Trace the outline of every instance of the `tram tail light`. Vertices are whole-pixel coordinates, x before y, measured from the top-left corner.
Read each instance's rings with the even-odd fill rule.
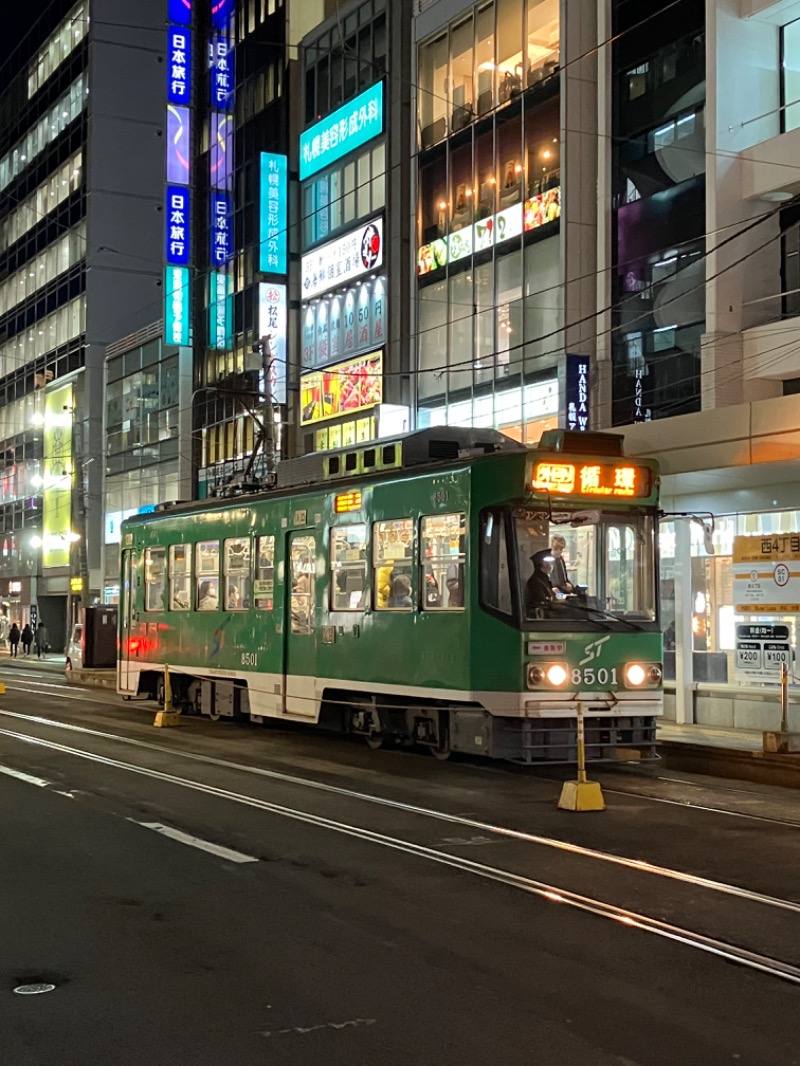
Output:
[[[569,669],[567,664],[558,662],[550,663],[532,663],[527,666],[527,684],[529,689],[545,687],[560,688],[566,684],[569,678]]]
[[[626,688],[650,688],[660,686],[663,675],[661,665],[654,663],[646,663],[630,662],[625,665],[623,676]]]

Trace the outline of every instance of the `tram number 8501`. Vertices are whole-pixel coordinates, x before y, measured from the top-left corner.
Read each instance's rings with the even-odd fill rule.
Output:
[[[573,668],[571,678],[573,686],[590,685],[611,685],[615,686],[617,683],[617,669],[613,668],[609,669],[603,668],[596,669],[592,667],[582,668]]]

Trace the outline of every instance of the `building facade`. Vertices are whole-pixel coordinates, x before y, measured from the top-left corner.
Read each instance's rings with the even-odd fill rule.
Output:
[[[410,342],[410,222],[408,211],[411,141],[408,119],[413,88],[401,73],[410,69],[410,7],[390,0],[365,0],[347,5],[305,37],[301,47],[304,76],[305,123],[299,139],[300,216],[300,354],[297,446],[300,452],[324,451],[407,431],[410,426],[412,349]]]
[[[21,621],[45,617],[54,647],[63,644],[70,618],[83,598],[100,591],[103,508],[103,398],[105,347],[117,336],[137,330],[157,315],[161,300],[161,232],[159,166],[164,151],[160,135],[163,68],[157,67],[156,33],[164,25],[159,3],[145,0],[137,6],[136,26],[130,27],[130,8],[119,0],[55,1],[3,66],[0,112],[0,447],[4,456],[1,508],[4,547],[0,561],[0,591],[8,584],[5,613]]]

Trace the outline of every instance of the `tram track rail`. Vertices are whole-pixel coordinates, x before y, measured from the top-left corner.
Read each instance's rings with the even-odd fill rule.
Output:
[[[38,716],[26,715],[0,708],[0,718],[20,719],[39,725],[119,743],[231,771],[244,773],[313,791],[320,792],[450,824],[475,832],[492,834],[504,838],[547,848],[694,886],[793,911],[800,916],[800,902],[790,901],[680,870],[550,837],[397,800],[277,770],[235,762],[177,748]],[[0,728],[0,734],[21,739],[31,739],[28,734]]]
[[[715,956],[725,961],[800,986],[800,965],[735,942],[653,916],[498,865],[478,862],[440,846],[429,846],[403,836],[381,832],[353,821],[344,821],[256,796],[120,759],[14,729],[0,728],[0,736],[28,745],[209,796],[399,852],[532,895],[555,904],[564,905],[605,920]],[[328,785],[295,778],[290,782],[344,794],[350,799],[363,800],[420,815],[534,843],[563,848],[573,854],[621,864],[636,871],[677,880],[685,884],[733,896],[747,902],[800,914],[800,904],[673,870],[498,827],[452,815]],[[121,738],[80,727],[66,725],[69,730],[117,740]],[[176,752],[146,742],[132,741],[136,746]],[[267,777],[294,778],[275,771],[264,771]],[[191,755],[200,762],[217,762],[210,757]],[[225,764],[228,768],[243,769],[232,764]],[[10,712],[0,711],[7,718]]]
[[[661,796],[657,796],[634,789],[620,788],[615,780],[612,784],[603,783],[603,791],[609,795],[617,795],[652,803],[676,807],[701,813],[716,814],[734,819],[778,826],[789,829],[800,829],[800,820],[784,819],[767,815],[732,809],[708,803],[699,803]],[[59,693],[59,698],[108,705],[108,696],[91,695],[87,693],[64,693],[62,683],[25,677],[18,682],[9,684],[8,688],[37,692],[45,695],[54,690]],[[660,775],[641,774],[636,779],[644,783],[652,780],[710,792],[723,792],[755,798],[760,794],[751,790],[716,784],[706,784]],[[486,764],[482,762],[475,767],[484,773],[517,774],[548,781],[553,775],[553,768],[536,766],[522,767],[511,764]],[[598,766],[592,768],[593,775],[614,774],[616,768]],[[54,720],[50,720],[50,724],[59,724]],[[107,740],[114,735],[108,733]],[[626,775],[632,771],[624,770]]]

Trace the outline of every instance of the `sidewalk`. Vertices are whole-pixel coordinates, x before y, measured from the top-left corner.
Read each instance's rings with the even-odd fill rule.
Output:
[[[48,653],[46,657],[39,659],[34,653],[26,657],[20,653],[15,657],[10,656],[7,652],[0,651],[0,666],[8,666],[21,669],[43,669],[63,673],[65,669],[66,659],[65,654]]]

